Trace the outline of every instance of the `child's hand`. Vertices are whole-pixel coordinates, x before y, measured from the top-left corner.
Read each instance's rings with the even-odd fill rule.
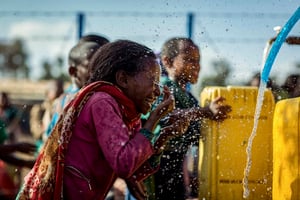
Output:
[[[36,150],[36,146],[34,144],[23,142],[18,143],[14,144],[15,146],[16,151],[22,152],[25,153],[34,153]]]
[[[175,110],[171,113],[164,119],[167,126],[165,131],[167,131],[169,136],[174,137],[174,136],[178,136],[184,134],[188,128],[192,119],[189,115],[189,111],[188,113],[187,110]]]
[[[163,94],[164,92],[163,100],[156,108],[154,111],[156,111],[156,112],[159,117],[160,118],[165,117],[168,113],[172,112],[175,106],[175,102],[174,98],[169,89],[167,86],[164,86]]]
[[[225,98],[223,97],[219,97],[215,99],[210,103],[209,108],[212,113],[213,114],[212,119],[216,121],[223,121],[228,117],[227,114],[232,111],[231,108],[231,106],[227,105],[223,105],[223,103],[225,100]]]
[[[173,96],[169,90],[167,86],[164,86],[164,94],[163,101],[151,112],[149,117],[147,121],[145,123],[143,127],[146,129],[153,131],[155,128],[160,119],[161,119],[167,115],[168,113],[172,112],[175,106],[175,101]]]
[[[187,114],[186,110],[175,110],[167,116],[164,120],[167,126],[163,127],[160,132],[160,134],[156,142],[155,141],[154,149],[156,150],[156,154],[159,154],[165,147],[167,143],[170,139],[181,135],[185,133],[189,126],[191,121],[191,117]]]

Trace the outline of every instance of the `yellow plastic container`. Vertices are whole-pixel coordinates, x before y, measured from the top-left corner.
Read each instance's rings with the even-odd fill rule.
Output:
[[[218,96],[222,96],[226,98],[226,104],[232,105],[232,111],[229,115],[228,119],[221,123],[209,120],[203,121],[202,132],[203,138],[200,139],[199,158],[199,199],[212,200],[243,200],[243,186],[242,181],[244,177],[244,170],[246,166],[246,157],[247,159],[246,149],[254,124],[254,117],[258,92],[258,88],[254,87],[241,87],[229,86],[227,87],[205,87],[200,96],[202,106],[206,105]],[[270,90],[265,90],[264,98],[255,138],[252,145],[252,163],[249,175],[249,184],[250,194],[248,198],[252,200],[265,199],[272,199],[272,126],[274,106],[274,99]]]
[[[300,200],[300,178],[299,174],[300,168],[300,124],[300,97],[298,98],[288,99],[280,101],[276,104],[274,113],[273,132],[273,158],[273,200]]]

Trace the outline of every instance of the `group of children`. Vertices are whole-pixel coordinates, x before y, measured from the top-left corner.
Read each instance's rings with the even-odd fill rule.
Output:
[[[206,107],[200,107],[197,98],[193,96],[189,89],[191,84],[197,83],[201,67],[201,53],[199,48],[190,38],[178,37],[170,38],[163,45],[157,62],[157,55],[149,48],[141,44],[127,40],[119,40],[111,42],[105,37],[97,35],[87,35],[82,37],[69,53],[68,68],[72,85],[64,92],[62,82],[55,82],[54,89],[43,104],[33,107],[32,112],[37,120],[31,122],[31,129],[36,139],[42,143],[37,150],[37,154],[34,166],[32,162],[28,165],[31,169],[18,193],[17,199],[136,199],[151,199],[155,200],[166,199],[183,200],[197,198],[198,194],[198,182],[197,177],[190,169],[191,164],[196,163],[188,155],[196,155],[199,138],[201,134],[201,120],[207,118],[221,122],[226,119],[231,108],[223,97],[219,97],[214,100]],[[26,146],[22,144],[24,148],[18,151],[32,151],[32,146]],[[0,159],[5,159],[4,153]]]
[[[180,199],[197,198],[197,187],[190,187],[189,177],[185,172],[185,165],[187,152],[197,146],[199,142],[201,121],[204,118],[220,121],[225,120],[231,109],[224,98],[219,97],[213,101],[206,107],[200,107],[197,100],[189,90],[189,85],[197,83],[201,67],[201,55],[199,47],[189,38],[175,37],[166,41],[161,50],[159,63],[155,54],[151,49],[141,44],[127,40],[119,40],[111,42],[104,37],[96,35],[88,35],[81,38],[79,42],[72,48],[69,54],[69,73],[72,83],[69,89],[57,96],[50,122],[43,129],[43,143],[38,151],[38,155],[35,164],[25,178],[25,181],[18,194],[17,199],[105,199],[110,191],[117,190],[115,181],[122,180],[126,183],[127,190],[126,199]],[[162,69],[167,74],[162,77]]]

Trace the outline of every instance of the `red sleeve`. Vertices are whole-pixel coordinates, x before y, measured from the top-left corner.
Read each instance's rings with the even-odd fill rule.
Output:
[[[111,167],[119,177],[123,178],[127,178],[133,175],[134,172],[139,169],[142,165],[153,153],[153,149],[150,141],[140,133],[138,132],[140,127],[135,130],[129,131],[127,127],[123,122],[119,107],[115,100],[111,97],[109,98],[101,98],[101,100],[97,102],[92,105],[92,117],[95,125],[98,143],[100,146],[105,158]]]

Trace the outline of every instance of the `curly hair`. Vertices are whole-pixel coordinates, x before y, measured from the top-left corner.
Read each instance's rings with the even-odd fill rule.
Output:
[[[164,57],[168,57],[171,61],[175,60],[173,59],[184,50],[184,44],[189,44],[198,48],[198,47],[191,39],[182,37],[175,37],[168,40],[164,43],[160,54],[161,58]]]
[[[109,40],[106,38],[105,37],[93,34],[89,34],[91,35],[86,35],[80,38],[80,39],[76,45],[70,50],[68,61],[70,66],[74,66],[75,67],[80,64],[85,60],[89,60],[96,51],[102,46],[107,43],[109,43]]]
[[[106,44],[99,49],[97,51],[93,56],[89,64],[89,68],[90,78],[88,84],[96,81],[105,81],[110,82],[114,84],[116,83],[115,76],[117,71],[122,70],[131,75],[134,75],[139,72],[144,70],[145,65],[144,64],[147,60],[152,59],[157,59],[155,53],[149,48],[141,44],[128,40],[117,40],[117,41]]]

